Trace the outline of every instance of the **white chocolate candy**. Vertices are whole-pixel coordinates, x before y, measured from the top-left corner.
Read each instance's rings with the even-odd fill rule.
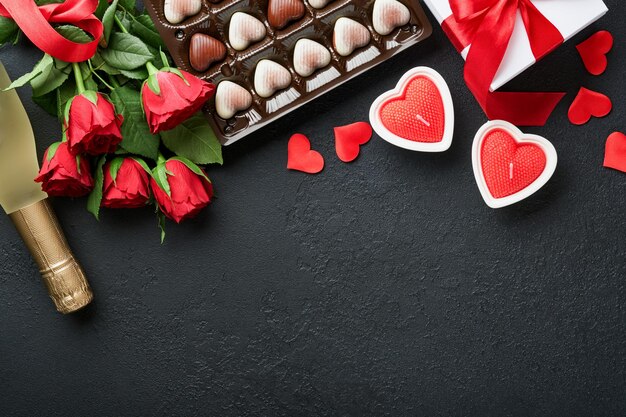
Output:
[[[277,91],[286,88],[290,85],[292,77],[290,72],[283,66],[273,61],[266,59],[260,61],[257,65],[254,78],[254,86],[255,90],[260,97],[267,98],[272,96]]]
[[[296,73],[303,77],[307,77],[313,74],[318,69],[323,68],[329,65],[331,60],[331,55],[329,50],[321,44],[315,41],[304,38],[297,41],[295,45],[294,52],[293,62]]]
[[[345,17],[341,17],[336,21],[333,36],[333,45],[338,54],[345,57],[351,55],[355,50],[368,44],[369,44],[371,37],[369,30],[362,24],[352,19]]]
[[[388,35],[396,28],[406,25],[410,20],[410,10],[403,4],[397,0],[376,0],[373,7],[372,22],[375,31],[381,35]]]
[[[331,0],[308,0],[308,3],[313,7],[317,9],[320,9],[325,7]]]
[[[248,109],[252,103],[252,95],[243,87],[233,82],[225,80],[218,84],[215,96],[215,106],[218,116],[226,120],[230,119],[238,112]]]
[[[231,18],[229,26],[229,40],[232,47],[236,50],[241,51],[246,49],[250,45],[263,39],[266,35],[266,29],[263,23],[255,17],[249,14],[241,12],[235,12]]]
[[[167,21],[172,24],[176,24],[180,23],[190,16],[196,15],[201,11],[202,5],[202,0],[165,0],[164,5],[164,15]]]

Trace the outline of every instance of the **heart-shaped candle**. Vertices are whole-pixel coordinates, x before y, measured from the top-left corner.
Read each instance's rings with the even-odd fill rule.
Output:
[[[267,98],[272,96],[277,91],[286,88],[290,85],[292,77],[288,69],[276,62],[266,59],[260,61],[257,65],[254,78],[254,82],[255,90],[260,97]]]
[[[205,71],[214,63],[223,60],[226,54],[226,47],[222,42],[208,35],[200,33],[196,33],[191,38],[189,51],[190,65],[197,71]]]
[[[423,67],[417,67],[407,72],[399,81],[396,88],[381,95],[375,100],[370,109],[370,123],[379,136],[390,143],[406,149],[425,152],[440,152],[448,150],[452,141],[454,126],[454,111],[450,91],[443,77],[431,68]]]
[[[236,50],[241,51],[246,49],[250,45],[263,39],[266,35],[266,29],[263,23],[255,17],[249,14],[242,12],[235,12],[231,18],[229,26],[229,40],[232,47]]]
[[[231,81],[225,80],[218,84],[215,95],[215,106],[218,116],[226,120],[230,119],[238,112],[248,109],[252,104],[252,95],[243,87]]]
[[[290,22],[301,18],[305,12],[305,7],[302,0],[269,0],[268,5],[268,10],[267,15],[269,24],[274,28],[279,29],[283,28]]]
[[[188,17],[196,15],[201,11],[202,5],[202,0],[165,0],[164,5],[164,16],[167,21],[172,24],[177,24],[182,22]]]
[[[372,23],[375,31],[382,35],[388,35],[395,29],[409,23],[411,15],[409,9],[403,4],[397,0],[376,0],[373,7],[372,18]]]
[[[552,176],[557,166],[557,153],[552,144],[544,138],[536,135],[526,135],[513,125],[504,121],[497,120],[486,123],[477,133],[473,142],[472,155],[473,168],[478,187],[484,200],[489,207],[496,208],[504,207],[518,202],[537,192]]]
[[[349,56],[357,49],[366,45],[369,44],[371,37],[369,30],[362,24],[350,18],[342,17],[336,21],[333,34],[333,46],[339,55],[344,56]]]
[[[321,44],[315,41],[304,38],[297,41],[294,48],[293,62],[296,73],[303,77],[308,77],[314,73],[318,69],[323,68],[329,65],[331,60],[331,55],[329,50]]]

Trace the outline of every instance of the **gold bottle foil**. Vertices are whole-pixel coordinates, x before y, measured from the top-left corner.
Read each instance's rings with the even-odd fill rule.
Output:
[[[58,311],[65,314],[79,310],[91,302],[93,298],[93,294],[81,267],[75,259],[51,206],[46,199],[9,214],[9,215],[33,257],[39,267],[43,280]]]

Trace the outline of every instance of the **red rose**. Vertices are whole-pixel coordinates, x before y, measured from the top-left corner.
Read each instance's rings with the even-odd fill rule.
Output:
[[[77,96],[72,100],[66,122],[67,134],[70,150],[75,154],[87,153],[93,155],[115,152],[117,146],[122,140],[120,128],[123,119],[121,115],[116,114],[113,104],[100,93],[95,93],[96,105],[86,95],[94,92],[88,92]]]
[[[169,195],[162,189],[158,185],[154,178],[151,178],[151,187],[155,198],[162,212],[168,217],[178,223],[185,219],[193,217],[202,209],[209,204],[213,196],[213,188],[211,182],[205,177],[194,172],[184,163],[175,159],[170,159],[165,163],[165,167],[171,174],[166,174],[168,183],[170,187],[171,195]]]
[[[56,196],[79,197],[87,194],[93,189],[94,183],[91,174],[88,160],[84,157],[73,155],[69,150],[67,142],[60,143],[51,145],[45,152],[41,169],[35,181],[42,183],[42,190],[52,196]],[[48,158],[48,153],[52,153],[50,158]]]
[[[208,99],[214,94],[215,86],[184,71],[180,71],[184,77],[172,72],[160,71],[150,77],[155,77],[160,91],[156,94],[150,87],[150,82],[144,83],[142,90],[142,101],[148,123],[153,134],[166,130],[170,130],[182,123],[199,110]]]
[[[101,202],[101,207],[118,208],[138,208],[146,205],[150,197],[148,173],[144,169],[137,161],[132,158],[125,158],[116,174],[115,181],[112,176],[110,168],[112,163],[108,162],[104,167],[104,173],[103,194]]]

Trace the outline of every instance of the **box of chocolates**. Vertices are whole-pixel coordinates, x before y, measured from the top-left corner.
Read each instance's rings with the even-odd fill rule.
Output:
[[[179,67],[217,85],[215,97],[207,103],[205,111],[217,135],[224,144],[230,144],[409,47],[430,35],[432,29],[417,0],[145,0],[145,4],[176,63]]]

